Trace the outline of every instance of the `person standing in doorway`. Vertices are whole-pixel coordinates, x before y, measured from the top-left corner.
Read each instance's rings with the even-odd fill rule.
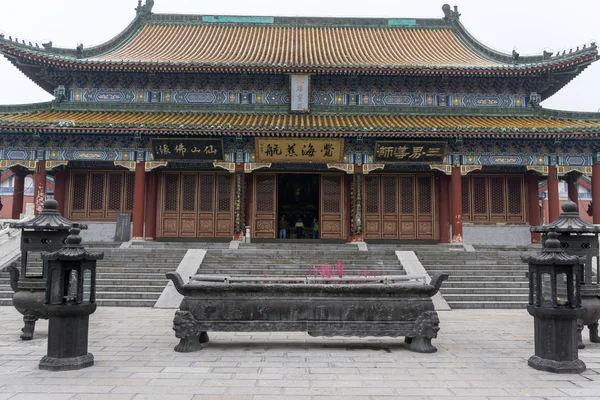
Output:
[[[286,239],[287,237],[287,231],[289,227],[289,226],[285,218],[285,214],[284,216],[283,214],[279,222],[279,238],[282,239]]]
[[[304,234],[304,225],[300,217],[295,225],[295,229],[296,237],[299,239],[303,238]]]
[[[318,239],[319,227],[319,225],[316,217],[314,217],[312,224],[312,238],[314,239]]]

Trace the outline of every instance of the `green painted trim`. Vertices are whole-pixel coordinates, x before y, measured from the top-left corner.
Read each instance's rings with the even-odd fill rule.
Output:
[[[274,17],[248,16],[202,16],[202,22],[217,23],[253,23],[274,24]]]
[[[418,24],[417,23],[416,19],[388,19],[388,25],[391,26],[415,26]]]

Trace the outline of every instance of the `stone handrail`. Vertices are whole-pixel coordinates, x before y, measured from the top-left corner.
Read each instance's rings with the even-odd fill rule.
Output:
[[[4,268],[9,263],[14,259],[19,256],[20,252],[21,233],[21,229],[14,229],[9,227],[9,224],[15,222],[22,222],[27,221],[33,218],[33,216],[27,216],[20,220],[0,220],[0,270]]]

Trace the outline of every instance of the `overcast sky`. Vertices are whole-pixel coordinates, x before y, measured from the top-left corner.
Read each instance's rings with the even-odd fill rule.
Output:
[[[509,53],[515,48],[521,55],[540,54],[544,49],[554,51],[575,47],[600,39],[598,20],[600,13],[600,1],[596,0],[457,0],[450,5],[458,5],[462,23],[479,40],[490,47]],[[105,42],[123,30],[134,17],[137,0],[30,0],[16,1],[1,0],[0,32],[34,42],[53,41],[54,46],[74,48],[79,42],[88,47]],[[210,1],[188,0],[155,0],[154,12],[219,15],[306,16],[367,17],[401,18],[408,17],[441,18],[443,1],[422,0],[418,1],[398,0],[305,0],[298,2],[282,0],[228,0]],[[543,102],[543,107],[569,110],[600,111],[600,60],[584,71],[567,86],[549,99]],[[0,104],[15,104],[48,101],[53,97],[34,84],[2,56],[0,60]]]

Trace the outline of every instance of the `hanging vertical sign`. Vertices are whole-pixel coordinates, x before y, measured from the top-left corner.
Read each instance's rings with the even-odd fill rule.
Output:
[[[309,75],[290,75],[290,85],[291,83],[290,100],[291,112],[304,113],[310,112],[310,93],[309,91],[310,79]]]

